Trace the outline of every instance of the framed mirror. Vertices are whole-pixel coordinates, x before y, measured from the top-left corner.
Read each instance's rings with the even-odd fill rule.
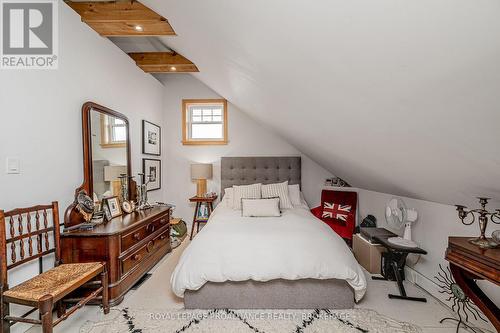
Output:
[[[131,164],[129,130],[129,123],[127,117],[120,113],[92,102],[86,102],[82,108],[82,122],[84,177],[83,183],[75,192],[75,198],[83,191],[95,204],[99,204],[103,199],[115,196],[121,197],[122,189],[120,177],[125,177],[128,191],[125,196],[130,200],[134,200],[135,192],[135,182],[131,181]],[[83,222],[75,210],[77,199],[68,209],[65,216],[65,226],[69,227]]]

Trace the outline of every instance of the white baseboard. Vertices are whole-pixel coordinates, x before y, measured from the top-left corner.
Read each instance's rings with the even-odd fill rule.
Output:
[[[440,288],[435,281],[431,280],[427,277],[415,270],[405,265],[405,274],[406,280],[415,284],[420,287],[426,291],[445,305],[449,307],[445,299],[444,294],[439,293]]]

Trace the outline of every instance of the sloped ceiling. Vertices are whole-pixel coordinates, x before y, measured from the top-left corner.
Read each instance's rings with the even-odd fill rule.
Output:
[[[198,78],[251,116],[269,125],[302,151],[332,172],[357,187],[450,204],[475,202],[474,196],[487,195],[500,200],[500,2],[496,0],[473,1],[467,0],[319,0],[315,1],[267,0],[242,1],[226,0],[144,0],[145,4],[169,19],[179,36],[163,38],[164,43],[192,60],[200,70]]]

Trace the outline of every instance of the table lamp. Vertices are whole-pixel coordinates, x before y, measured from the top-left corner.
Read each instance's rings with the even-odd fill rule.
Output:
[[[207,192],[207,179],[212,179],[212,164],[203,164],[191,164],[191,179],[197,181],[197,197],[203,197]]]

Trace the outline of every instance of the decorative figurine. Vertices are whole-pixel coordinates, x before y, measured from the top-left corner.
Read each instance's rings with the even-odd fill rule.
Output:
[[[480,312],[471,300],[454,280],[449,267],[446,270],[439,264],[440,271],[438,271],[438,276],[433,277],[438,281],[438,286],[442,289],[438,292],[450,297],[445,300],[453,303],[451,307],[452,311],[456,312],[459,319],[448,317],[444,318],[439,322],[442,323],[447,320],[456,321],[457,323],[457,327],[456,332],[458,332],[461,325],[477,333],[477,330],[465,323],[469,321],[469,315],[473,316],[475,320],[481,319],[486,322],[486,320],[482,317]],[[465,322],[462,317],[465,316]]]
[[[89,222],[92,218],[94,211],[94,203],[90,197],[84,192],[86,191],[80,191],[76,196],[75,200],[76,202],[76,208],[78,212],[82,215],[85,222]]]

